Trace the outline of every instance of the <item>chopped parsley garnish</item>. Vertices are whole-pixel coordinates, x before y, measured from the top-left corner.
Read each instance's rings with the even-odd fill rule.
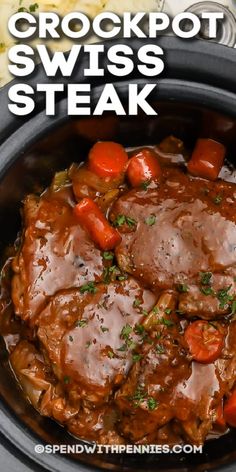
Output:
[[[143,335],[145,333],[145,329],[143,325],[138,324],[136,325],[135,326],[135,330],[134,328],[135,333],[139,335]]]
[[[142,359],[142,355],[140,354],[133,354],[132,356],[133,362],[137,362],[141,360]]]
[[[139,307],[142,303],[142,300],[138,298],[135,298],[134,302],[133,303],[133,307],[135,308]]]
[[[68,384],[70,381],[70,377],[68,376],[64,376],[64,380],[63,378],[65,384]]]
[[[212,295],[214,295],[214,291],[211,287],[207,286],[209,287],[201,287],[200,290],[203,294],[207,296]]]
[[[70,340],[68,341],[73,342],[73,338],[70,334],[69,339]]]
[[[141,187],[143,190],[147,190],[151,182],[149,181],[145,181],[141,183]]]
[[[119,276],[118,277],[119,282],[120,281],[124,281],[127,280],[128,276],[129,275],[124,274]]]
[[[224,198],[220,195],[217,195],[213,200],[214,204],[219,205],[220,205],[223,199]]]
[[[114,352],[110,351],[108,351],[108,356],[110,359],[114,358],[115,355]]]
[[[145,392],[143,387],[139,386],[134,393],[134,395],[130,398],[133,402],[135,406],[137,406],[145,400],[147,396],[146,392]]]
[[[177,287],[178,292],[182,293],[186,293],[190,290],[189,289],[188,285],[184,284],[178,284]]]
[[[113,260],[114,256],[114,253],[109,251],[105,251],[104,253],[103,251],[103,258],[106,260]]]
[[[236,301],[235,299],[232,303],[231,308],[231,315],[234,315],[236,312]]]
[[[93,341],[89,341],[87,342],[86,343],[86,348],[89,348],[91,346],[92,342]]]
[[[142,313],[144,316],[148,316],[148,314],[147,310],[144,309],[143,308]]]
[[[149,397],[147,401],[148,408],[151,412],[152,411],[158,406],[158,402],[152,397]]]
[[[209,285],[211,283],[212,273],[210,272],[201,272],[199,273],[200,277],[201,283],[203,285]]]
[[[131,334],[132,330],[132,327],[128,324],[126,324],[122,329],[121,334],[121,338],[124,339],[128,339],[130,334]]]
[[[160,323],[168,327],[170,327],[174,325],[174,322],[171,320],[167,319],[163,317],[162,317],[160,321]]]
[[[99,290],[96,287],[94,282],[90,282],[86,284],[81,287],[80,286],[80,291],[81,293],[85,293],[87,292],[93,294],[94,294]]]
[[[136,220],[130,217],[126,217],[126,222],[130,228],[131,227],[136,226],[137,224]]]
[[[159,344],[157,344],[156,349],[157,353],[160,354],[164,354],[165,352],[165,347],[164,349],[163,345]]]
[[[220,303],[219,307],[222,309],[224,309],[226,305],[227,305],[232,301],[234,297],[231,295],[229,295],[229,292],[232,286],[232,285],[229,286],[223,289],[219,290],[218,291],[216,295]]]
[[[127,346],[128,345],[124,344],[119,348],[117,350],[121,352],[125,352],[127,350]]]
[[[168,308],[166,309],[165,310],[165,314],[170,315],[172,311],[172,309]]]
[[[112,277],[116,275],[116,273],[118,274],[120,273],[119,268],[115,265],[114,265],[110,267],[106,267],[103,272],[103,280],[105,283],[109,283],[110,282]]]
[[[76,326],[79,327],[83,328],[87,325],[88,321],[87,319],[82,319],[76,322]]]
[[[156,222],[156,216],[154,215],[150,215],[147,219],[146,217],[145,223],[149,226],[153,226]]]
[[[118,215],[114,222],[113,223],[114,226],[119,227],[125,224],[126,220],[126,219],[125,215]]]
[[[110,331],[109,330],[109,328],[101,326],[100,328],[103,333],[106,332]]]
[[[130,217],[123,215],[118,215],[114,222],[113,223],[114,226],[119,227],[125,225],[123,224],[127,224],[130,227],[136,226],[137,224],[136,220]]]
[[[154,314],[158,314],[159,312],[159,311],[158,307],[154,307],[152,310],[152,311]]]

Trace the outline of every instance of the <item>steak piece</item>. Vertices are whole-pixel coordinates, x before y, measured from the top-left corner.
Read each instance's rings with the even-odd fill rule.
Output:
[[[60,290],[80,286],[89,281],[99,280],[102,276],[103,268],[102,253],[95,246],[87,234],[79,225],[73,213],[73,202],[69,188],[56,192],[48,192],[39,199],[34,196],[28,196],[24,203],[24,230],[21,248],[13,263],[14,275],[12,285],[12,296],[16,314],[21,316],[23,320],[29,320],[33,323],[36,316],[44,308],[50,297]]]
[[[28,398],[33,406],[44,416],[51,416],[61,423],[64,423],[75,416],[78,412],[78,408],[76,409],[70,406],[66,400],[64,391],[59,384],[55,386],[55,379],[51,378],[51,373],[42,355],[35,347],[32,343],[22,340],[16,346],[10,356],[10,360],[11,366],[15,374],[19,381],[24,393]]]
[[[41,314],[37,322],[39,326],[38,335],[46,355],[53,367],[55,374],[66,386],[71,403],[76,405],[82,398],[85,404],[100,405],[107,401],[115,386],[119,385],[127,374],[132,364],[132,352],[136,343],[140,343],[141,339],[134,331],[135,326],[140,323],[143,317],[140,307],[136,307],[135,300],[139,300],[142,304],[142,310],[150,310],[155,302],[155,296],[147,290],[143,290],[137,282],[131,278],[121,283],[115,282],[108,285],[98,284],[93,293],[86,293],[82,294],[80,290],[75,289],[57,294]]]
[[[179,295],[179,310],[188,318],[195,317],[199,317],[203,319],[212,320],[226,315],[230,308],[230,299],[236,292],[236,281],[235,277],[231,276],[226,273],[222,274],[214,274],[211,278],[211,284],[208,286],[200,285],[188,285],[188,291],[184,292]],[[223,294],[226,294],[225,301]]]
[[[189,406],[186,404],[186,400],[180,395],[176,395],[177,386],[186,380],[191,376],[191,361],[188,357],[185,348],[183,337],[179,334],[177,325],[164,328],[163,332],[148,340],[148,343],[144,343],[141,350],[141,360],[133,366],[126,381],[121,387],[116,396],[116,402],[120,410],[123,414],[120,424],[120,432],[127,438],[135,442],[139,441],[155,432],[174,418],[187,419]]]
[[[125,383],[121,387],[116,394],[116,402],[120,410],[121,418],[119,425],[119,431],[128,441],[149,443],[158,437],[158,430],[173,421],[179,431],[180,436],[190,443],[203,444],[208,434],[212,430],[216,416],[216,411],[224,396],[229,392],[235,380],[236,357],[232,353],[233,346],[236,334],[236,322],[231,322],[229,326],[225,326],[225,347],[220,358],[212,364],[201,364],[193,361],[188,357],[183,335],[179,324],[166,327],[161,334],[152,333],[151,341],[144,343],[141,350],[142,358],[132,368]]]
[[[123,235],[122,243],[115,249],[119,265],[150,288],[172,289],[174,284],[180,284],[199,280],[199,272],[220,273],[225,270],[236,265],[236,219],[235,206],[236,188],[235,184],[224,182],[210,182],[184,174],[181,169],[173,168],[165,168],[163,172],[161,183],[156,187],[152,185],[147,190],[135,189],[126,193],[117,200],[112,209],[110,217],[118,226]],[[133,224],[120,225],[122,214],[125,220]]]

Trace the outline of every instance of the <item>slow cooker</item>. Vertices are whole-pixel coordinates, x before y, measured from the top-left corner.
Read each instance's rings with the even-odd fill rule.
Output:
[[[9,84],[0,91],[0,226],[0,250],[14,240],[20,228],[20,208],[22,200],[26,194],[49,183],[55,171],[63,169],[70,161],[78,160],[96,140],[109,138],[126,146],[136,146],[156,143],[169,134],[176,135],[191,145],[199,136],[221,140],[232,152],[236,147],[236,121],[235,50],[204,41],[188,41],[178,40],[172,37],[158,39],[158,44],[164,49],[166,56],[166,67],[161,77],[157,79],[158,85],[157,91],[152,95],[152,105],[158,112],[158,116],[147,116],[141,113],[138,117],[117,117],[108,115],[98,118],[80,117],[72,120],[66,114],[66,99],[62,97],[57,104],[57,113],[55,117],[46,117],[42,103],[39,99],[33,115],[24,119],[16,118],[7,109]],[[170,455],[90,454],[80,454],[76,456],[35,454],[35,445],[47,443],[52,444],[73,444],[80,441],[65,432],[61,426],[50,420],[39,415],[23,397],[10,369],[3,341],[1,341],[0,359],[0,445],[2,466],[6,472],[21,470],[48,471],[83,471],[95,469],[125,471],[169,471],[176,472],[221,470],[227,472],[234,472],[236,462],[236,430],[232,431],[218,438],[213,438],[207,442],[203,449],[203,454]],[[135,73],[128,79],[116,81],[116,88],[125,107],[127,98],[127,84],[133,82],[143,84],[148,81]],[[33,85],[45,79],[39,65],[36,74],[27,81]],[[99,94],[103,83],[100,79],[93,82],[93,101]],[[135,51],[144,41],[134,39],[129,42]],[[70,80],[82,81],[79,73]],[[107,76],[102,80],[107,82],[112,79]]]

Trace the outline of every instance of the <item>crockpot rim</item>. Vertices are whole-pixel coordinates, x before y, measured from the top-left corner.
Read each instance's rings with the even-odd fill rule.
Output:
[[[157,83],[163,78],[172,78],[202,83],[218,87],[231,92],[235,93],[235,64],[236,50],[232,48],[209,41],[196,39],[182,39],[169,35],[165,36],[159,36],[154,39],[144,38],[146,39],[130,38],[128,41],[134,52],[134,65],[138,64],[137,52],[140,47],[145,44],[157,44],[164,50],[164,57],[165,67],[162,74],[156,78]],[[78,67],[70,78],[58,76],[51,78],[46,77],[41,64],[37,65],[34,73],[28,77],[12,80],[0,90],[0,142],[6,139],[25,122],[30,122],[44,107],[42,97],[39,93],[35,98],[36,106],[32,114],[25,117],[18,117],[14,115],[9,111],[8,106],[9,101],[8,94],[10,87],[17,83],[26,83],[35,88],[36,84],[45,82],[50,83],[61,82],[65,84],[69,83],[88,83],[87,77],[84,77],[83,71],[88,66],[88,59],[84,53]],[[140,76],[136,66],[134,72],[128,77],[118,79],[106,72],[104,76],[99,78],[91,77],[89,81],[91,85],[96,87],[107,82],[111,82],[115,84],[121,81],[127,83],[135,79],[140,79],[147,82],[152,81],[147,77]],[[104,52],[100,58],[100,67],[106,67],[107,60],[106,55],[108,48],[118,43],[116,39],[104,41]],[[127,44],[127,39],[119,39],[119,44]],[[60,96],[57,101],[64,99]]]

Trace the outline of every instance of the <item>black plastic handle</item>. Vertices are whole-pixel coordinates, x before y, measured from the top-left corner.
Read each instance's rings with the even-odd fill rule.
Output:
[[[169,36],[153,39],[138,39],[134,38],[130,39],[128,43],[132,48],[134,52],[134,62],[137,67],[138,62],[137,53],[140,47],[145,44],[157,44],[162,47],[165,53],[165,69],[160,77],[182,79],[216,86],[225,90],[236,93],[235,76],[236,54],[236,49],[201,40],[183,40]],[[64,78],[58,73],[56,77],[48,78],[45,74],[43,68],[40,64],[36,66],[35,72],[30,77],[14,80],[0,90],[0,142],[2,142],[24,123],[44,108],[44,99],[42,94],[38,94],[35,98],[36,107],[33,113],[24,117],[16,117],[9,111],[8,106],[9,101],[8,94],[9,88],[15,83],[26,83],[35,88],[36,84],[41,83],[84,83],[89,81],[92,86],[112,82],[112,83],[121,82],[122,78],[117,78],[107,72],[106,66],[107,62],[107,51],[113,44],[117,44],[117,40],[105,41],[105,49],[100,59],[100,67],[105,69],[105,75],[100,78],[93,77],[89,78],[84,77],[84,69],[88,67],[88,56],[84,53],[78,65],[71,78]],[[133,72],[129,77],[125,76],[124,81],[134,80],[142,78],[136,66]],[[119,43],[127,44],[127,40],[119,40]],[[158,83],[159,76],[155,79]],[[63,98],[62,93],[59,100]]]

